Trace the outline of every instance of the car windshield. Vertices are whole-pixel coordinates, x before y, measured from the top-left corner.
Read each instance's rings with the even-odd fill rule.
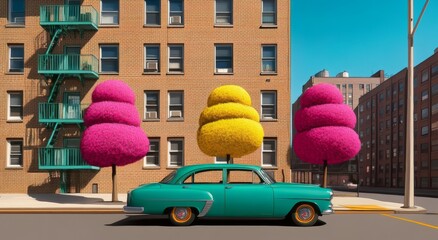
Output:
[[[263,170],[259,171],[262,173],[260,174],[271,182],[269,183],[276,183],[275,179],[270,176],[272,175],[270,175]]]
[[[164,184],[168,183],[173,180],[174,177],[176,173],[176,171],[174,171],[172,172],[165,177],[160,181],[160,183],[164,183]]]

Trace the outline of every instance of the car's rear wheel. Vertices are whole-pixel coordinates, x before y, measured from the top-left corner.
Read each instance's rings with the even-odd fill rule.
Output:
[[[190,207],[175,207],[170,211],[169,216],[169,218],[171,223],[176,226],[188,226],[192,224],[196,217],[195,213],[193,211]]]
[[[292,215],[291,215],[293,223],[299,226],[312,226],[317,222],[318,218],[315,207],[310,204],[305,203],[298,205],[292,213]]]

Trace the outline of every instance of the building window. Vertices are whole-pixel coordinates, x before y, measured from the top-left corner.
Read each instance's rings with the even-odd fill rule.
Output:
[[[277,93],[274,91],[262,91],[261,94],[261,119],[264,120],[277,119]]]
[[[277,71],[277,62],[276,64],[277,55],[276,46],[274,45],[263,45],[262,48],[262,73],[276,73]]]
[[[160,25],[160,17],[161,19],[160,12],[160,0],[145,0],[145,25]]]
[[[264,166],[275,167],[277,164],[276,158],[277,146],[276,142],[277,142],[275,138],[266,138],[263,140],[262,153],[262,166]]]
[[[144,167],[159,167],[160,165],[159,153],[160,151],[160,138],[149,138],[150,145],[149,147],[149,151],[145,157],[144,160]]]
[[[215,19],[215,23],[219,25],[232,25],[233,23],[233,16],[232,18],[233,12],[233,1],[231,0],[216,0],[216,8]]]
[[[434,83],[433,85],[432,83],[431,91],[431,95],[434,96],[438,94],[438,83]]]
[[[9,72],[16,72],[23,73],[24,71],[24,45],[9,45]]]
[[[429,96],[428,95],[428,89],[427,89],[423,91],[422,90],[421,96],[422,94],[422,101],[426,100],[426,98],[427,100]]]
[[[429,79],[429,75],[428,70],[424,70],[422,73],[421,83],[422,82],[424,82],[428,80]]]
[[[168,155],[169,161],[168,166],[171,167],[179,167],[184,165],[184,139],[178,138],[174,138],[176,139],[169,139],[168,141],[169,153],[169,157]]]
[[[18,25],[24,25],[25,23],[25,0],[9,0],[9,5],[8,3],[9,8],[8,21],[9,24]]]
[[[21,92],[9,92],[8,95],[8,113],[7,118],[8,120],[17,121],[22,121],[23,119],[23,93]]]
[[[262,3],[262,25],[277,25],[277,15],[276,11],[277,7],[276,4],[276,0],[263,0]]]
[[[423,136],[428,134],[429,132],[429,126],[423,126],[421,129],[421,135]]]
[[[100,23],[103,25],[118,25],[119,23],[119,0],[101,0],[101,19]]]
[[[227,164],[227,157],[215,157],[215,163],[218,164]],[[230,163],[234,162],[233,161],[233,159],[231,156],[230,158]]]
[[[436,114],[437,112],[438,114],[438,103],[436,103],[432,105],[431,110],[432,115]]]
[[[433,77],[437,75],[438,75],[438,63],[437,63],[432,66],[431,75]]]
[[[12,168],[19,168],[23,167],[23,140],[17,139],[9,139],[11,140],[7,140],[7,167]]]
[[[145,114],[144,119],[148,120],[153,119],[151,120],[158,119],[159,119],[160,114],[159,113],[159,91],[145,91]]]
[[[180,73],[184,71],[184,56],[183,51],[184,53],[183,45],[169,45],[168,50],[169,48],[169,63],[168,72],[178,72]]]
[[[146,45],[144,46],[145,56],[145,61],[144,72],[147,73],[156,73],[160,72],[160,46],[158,45]]]
[[[169,0],[169,25],[183,25],[184,23],[184,1],[182,0]]]
[[[421,112],[422,112],[422,119],[424,119],[428,117],[429,115],[429,110],[426,106],[426,108],[423,108]]]
[[[232,73],[233,71],[233,49],[232,45],[215,45],[215,62],[215,73],[220,73],[218,74],[225,73]]]
[[[117,45],[101,45],[100,48],[100,57],[101,55],[100,62],[100,67],[101,67],[100,71],[103,73],[118,73],[119,71],[119,49]]]
[[[184,95],[182,91],[172,91],[171,93],[170,91],[168,95],[169,99],[169,111],[168,113],[169,119],[179,119],[183,118],[184,114],[184,105],[183,101]]]

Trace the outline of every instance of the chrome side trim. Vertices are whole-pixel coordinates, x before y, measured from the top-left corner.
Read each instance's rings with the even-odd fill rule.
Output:
[[[136,207],[124,206],[123,209],[125,213],[132,214],[140,214],[144,212],[144,208],[142,207]]]
[[[324,211],[323,210],[322,215],[327,215],[332,214],[335,212],[331,209],[329,209]]]
[[[204,217],[209,211],[213,203],[213,200],[207,200],[203,209],[198,216],[199,217]]]

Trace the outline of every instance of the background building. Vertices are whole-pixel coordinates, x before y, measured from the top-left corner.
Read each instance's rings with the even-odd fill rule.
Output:
[[[79,145],[83,125],[82,112],[91,101],[91,94],[97,83],[110,79],[121,79],[131,86],[137,96],[136,105],[143,121],[142,127],[151,139],[151,150],[144,160],[118,169],[119,191],[123,192],[142,183],[157,181],[179,166],[200,163],[223,163],[224,159],[208,157],[199,150],[196,140],[199,116],[206,104],[209,93],[216,87],[226,84],[236,84],[246,89],[252,97],[253,107],[259,111],[265,134],[263,145],[259,150],[233,162],[260,165],[272,172],[278,180],[290,181],[290,83],[290,1],[264,0],[256,2],[249,0],[82,0],[44,0],[40,1],[6,0],[0,2],[0,65],[2,79],[0,89],[4,110],[0,115],[0,154],[3,164],[0,168],[0,192],[111,192],[111,170],[89,166],[80,158]]]
[[[405,164],[406,125],[407,79],[407,69],[403,70],[385,81],[372,91],[360,98],[360,103],[358,108],[359,122],[359,132],[362,144],[362,148],[359,154],[360,184],[366,186],[404,188]],[[438,50],[433,55],[416,66],[414,70],[414,159],[415,188],[438,188],[438,57]]]
[[[344,98],[344,103],[349,105],[353,110],[357,107],[360,97],[379,85],[385,78],[383,69],[368,77],[350,77],[348,72],[345,71],[338,74],[334,77],[331,77],[328,71],[324,69],[313,76],[303,85],[303,92],[310,87],[319,83],[329,83],[337,86]],[[313,165],[302,161],[292,152],[292,169],[293,173],[292,180],[295,182],[320,184],[320,176],[322,172],[322,167],[318,165]],[[356,161],[352,160],[338,165],[329,165],[328,185],[339,185],[350,181],[354,181],[357,174]],[[292,108],[293,116],[300,108],[300,97],[293,104]],[[293,128],[293,136],[295,136],[296,132],[295,128]]]

